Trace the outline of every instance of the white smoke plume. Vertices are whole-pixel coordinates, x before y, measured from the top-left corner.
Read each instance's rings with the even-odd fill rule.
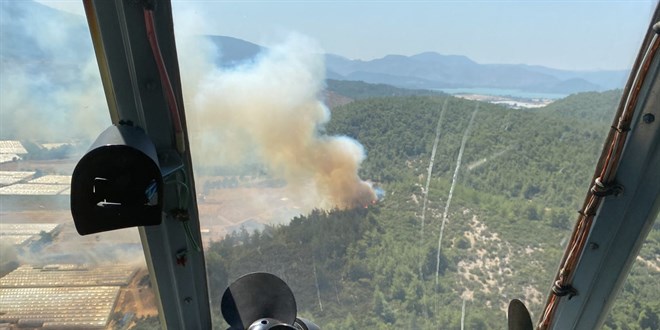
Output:
[[[74,139],[91,140],[110,124],[107,108],[99,74],[84,17],[56,11],[42,5],[26,1],[0,1],[0,139],[17,139],[44,142],[62,142]]]
[[[358,177],[358,169],[365,156],[362,146],[350,138],[322,134],[323,126],[330,118],[330,112],[319,98],[324,87],[324,63],[321,49],[311,40],[301,35],[291,35],[283,42],[270,48],[258,57],[255,62],[230,69],[220,69],[214,63],[213,47],[198,38],[193,44],[183,38],[177,38],[189,127],[193,138],[191,147],[195,160],[206,165],[236,165],[256,159],[267,167],[270,174],[285,179],[288,185],[301,201],[305,209],[318,208],[349,208],[366,205],[377,198],[372,186]]]

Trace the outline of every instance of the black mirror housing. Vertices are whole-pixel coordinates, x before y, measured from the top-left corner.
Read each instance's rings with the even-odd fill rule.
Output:
[[[147,135],[142,129],[128,125],[110,126],[103,132],[92,145],[89,151],[80,159],[73,172],[71,186],[71,210],[76,229],[80,235],[84,235],[131,227],[157,225],[162,222],[163,179],[155,147]]]

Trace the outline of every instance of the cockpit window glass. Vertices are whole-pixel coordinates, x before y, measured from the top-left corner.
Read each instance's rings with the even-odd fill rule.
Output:
[[[262,270],[286,280],[296,295],[299,314],[328,329],[399,328],[503,328],[506,306],[513,297],[523,300],[537,320],[585,193],[655,3],[591,2],[362,2],[208,2],[174,3],[178,47],[214,317],[220,325],[220,299],[224,288],[243,274]],[[635,288],[642,290],[651,282],[634,282]]]
[[[77,162],[100,132],[111,124],[94,52],[81,1],[68,2],[0,1],[0,323],[32,328],[53,327],[87,329],[97,328],[122,329],[147,324],[158,326],[158,310],[137,229],[130,229],[80,237],[76,231],[69,208],[71,175]]]
[[[405,329],[450,328],[501,329],[506,322],[505,307],[512,298],[522,299],[537,320],[577,214],[655,2],[479,1],[348,2],[314,1],[174,1],[174,23],[213,318],[214,329],[227,329],[219,308],[223,290],[242,275],[262,270],[282,278],[295,294],[298,316],[312,320],[324,329],[401,328]],[[80,237],[75,231],[69,209],[71,170],[97,135],[111,123],[81,2],[0,0],[0,323],[36,327],[159,329],[157,306],[137,229],[130,229]],[[653,228],[607,322],[606,329],[657,328],[658,239]]]

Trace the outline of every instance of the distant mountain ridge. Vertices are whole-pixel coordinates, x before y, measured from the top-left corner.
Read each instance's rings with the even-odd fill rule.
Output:
[[[628,75],[627,70],[593,71],[577,71],[561,70],[540,66],[516,64],[480,64],[465,56],[455,55],[444,55],[433,52],[424,52],[413,56],[389,55],[373,60],[353,60],[334,54],[325,54],[326,79],[361,81],[377,84],[386,84],[402,88],[417,89],[470,88],[486,88],[509,89],[531,92],[566,94],[588,91],[599,91],[622,88]],[[10,66],[17,61],[32,61],[39,63],[75,65],[90,56],[91,49],[87,46],[89,35],[84,18],[54,9],[32,1],[11,1],[0,3],[0,14],[3,18],[0,23],[0,36],[3,41],[0,50],[0,59]],[[218,65],[231,66],[247,61],[253,61],[257,55],[267,49],[260,45],[236,38],[215,35],[206,37],[219,48],[221,56]],[[25,16],[37,16],[42,18],[41,24],[48,28],[64,30],[62,40],[39,39],[43,35],[26,28]]]
[[[424,52],[413,56],[395,55],[387,55],[381,58],[372,60],[353,60],[334,54],[325,54],[326,74],[327,79],[361,81],[378,84],[386,84],[402,88],[421,89],[466,88],[487,88],[514,89],[532,92],[568,94],[589,91],[601,91],[623,87],[628,74],[626,70],[579,71],[560,70],[541,66],[518,64],[480,64],[465,56],[457,55],[444,55],[433,52]],[[260,52],[267,48],[239,39],[222,36],[206,36],[228,57],[220,59],[220,64],[224,66],[230,63],[238,63],[251,60]]]

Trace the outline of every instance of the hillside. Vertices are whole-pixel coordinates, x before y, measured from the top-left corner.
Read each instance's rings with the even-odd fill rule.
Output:
[[[212,292],[220,292],[229,282],[244,273],[257,270],[273,272],[286,280],[292,287],[303,315],[314,320],[326,329],[397,328],[404,329],[459,328],[463,300],[466,305],[465,327],[469,329],[502,329],[506,323],[505,306],[511,298],[523,298],[537,320],[575,216],[574,212],[583,198],[609,124],[567,116],[550,108],[539,111],[521,111],[439,95],[364,98],[336,108],[326,131],[358,138],[369,154],[360,175],[378,183],[386,192],[384,199],[372,207],[347,211],[317,212],[295,218],[289,225],[268,227],[262,232],[238,232],[211,246],[207,254],[208,269]],[[658,272],[657,251],[660,241],[656,224],[622,294],[627,299],[606,323],[608,329],[631,329],[656,328],[660,306],[652,297],[660,295],[660,290],[654,280]],[[428,189],[428,203],[424,202],[427,171],[442,107],[447,102],[447,109],[440,124],[434,167]],[[568,101],[576,106],[600,102],[607,105],[610,93],[577,95]],[[446,207],[453,175],[457,179],[450,207]],[[460,169],[454,175],[458,154],[463,154]],[[477,108],[470,133],[463,134]],[[466,140],[464,152],[460,152],[461,139]],[[438,240],[442,231],[441,249],[438,254]],[[380,85],[368,93],[384,90]]]
[[[327,90],[346,97],[357,100],[368,98],[390,96],[388,97],[399,96],[426,95],[444,95],[444,93],[430,90],[420,90],[400,88],[385,84],[372,84],[361,81],[352,81],[342,80],[326,79],[326,86]]]
[[[587,120],[593,122],[611,124],[614,116],[613,115],[622,94],[622,90],[611,90],[600,93],[598,92],[588,92],[571,95],[565,98],[552,103],[542,110],[547,113],[569,118],[573,118]]]
[[[217,66],[224,67],[232,67],[253,60],[256,55],[265,50],[265,48],[258,45],[235,38],[222,36],[206,36],[211,42],[217,46],[219,55]]]

